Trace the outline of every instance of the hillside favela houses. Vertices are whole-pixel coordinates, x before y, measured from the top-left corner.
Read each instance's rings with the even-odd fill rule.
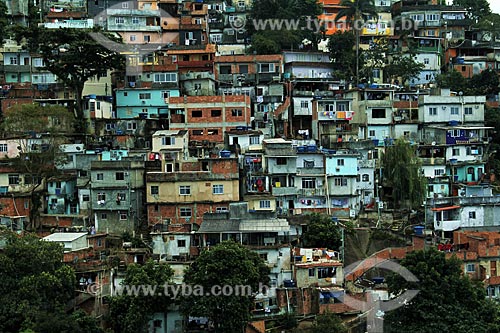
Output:
[[[377,61],[364,66],[359,80],[342,76],[326,45],[332,35],[353,29],[345,17],[326,27],[320,47],[312,47],[305,41],[300,46],[263,55],[252,47],[251,32],[237,27],[234,22],[249,21],[253,3],[249,0],[48,1],[34,2],[7,0],[8,24],[51,30],[56,35],[60,29],[85,30],[98,27],[123,40],[122,52],[127,68],[109,68],[84,82],[81,99],[64,79],[51,72],[43,55],[29,48],[28,42],[6,32],[0,52],[0,109],[3,115],[24,106],[34,105],[36,110],[57,105],[72,117],[81,101],[85,134],[65,128],[57,116],[39,116],[48,126],[24,131],[3,129],[0,138],[0,227],[20,235],[33,231],[44,241],[62,244],[65,263],[74,267],[79,284],[73,308],[81,308],[104,324],[109,307],[104,300],[123,282],[128,264],[168,263],[174,272],[173,283],[182,284],[185,271],[202,253],[229,239],[259,254],[269,268],[269,292],[256,295],[251,320],[245,332],[265,332],[268,321],[290,313],[305,319],[324,312],[340,313],[345,319],[360,313],[341,302],[346,294],[366,300],[366,286],[344,274],[345,265],[363,257],[351,249],[347,230],[354,232],[382,229],[405,246],[374,251],[379,258],[401,259],[410,251],[431,247],[460,256],[466,276],[483,283],[491,299],[500,296],[498,257],[500,222],[500,202],[493,144],[498,135],[489,115],[499,104],[498,86],[486,91],[451,89],[439,76],[454,73],[465,80],[488,72],[496,76],[500,67],[500,40],[472,23],[466,8],[439,1],[394,0],[374,1],[379,18],[370,17],[359,35],[359,51],[366,52],[386,44],[382,58],[392,59],[411,51],[419,71],[407,79],[404,73],[393,75]],[[421,202],[410,207],[395,200],[383,162],[385,154],[399,142],[404,142],[414,154],[419,176],[426,180]],[[186,332],[189,320],[209,329],[207,318],[187,318],[174,306],[155,314],[150,323],[150,332]],[[316,216],[324,216],[342,231],[341,246],[307,245],[305,235]],[[334,20],[343,8],[340,0],[318,0],[323,9],[319,19]],[[416,28],[403,37],[389,22],[413,19]],[[89,284],[102,286],[98,295],[88,292]],[[369,293],[390,297],[369,284]],[[54,161],[43,160],[52,153]]]

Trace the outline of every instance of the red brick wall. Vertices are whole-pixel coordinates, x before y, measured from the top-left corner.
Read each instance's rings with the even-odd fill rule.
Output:
[[[15,216],[29,216],[29,207],[31,206],[30,197],[18,197],[14,198],[5,196],[7,197],[0,197],[0,215]],[[29,202],[27,210],[25,208],[25,201]]]
[[[229,210],[229,203],[189,203],[185,204],[181,203],[167,203],[165,204],[158,204],[158,211],[155,211],[155,204],[148,204],[147,209],[148,219],[149,225],[153,225],[159,223],[164,219],[171,218],[171,224],[186,224],[186,219],[180,216],[180,207],[187,208],[191,208],[192,214],[189,224],[194,223],[200,225],[203,219],[203,214],[210,211],[215,212],[217,207],[225,207]]]

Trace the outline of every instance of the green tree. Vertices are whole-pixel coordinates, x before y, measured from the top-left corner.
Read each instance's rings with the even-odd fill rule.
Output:
[[[129,295],[125,294],[112,297],[110,304],[110,320],[115,332],[132,333],[148,332],[148,323],[154,313],[167,311],[169,306],[173,303],[173,299],[167,295]],[[128,286],[138,286],[142,285],[155,286],[159,293],[165,293],[164,285],[172,283],[173,271],[169,265],[165,264],[159,264],[149,259],[144,265],[131,264],[127,268],[126,276],[122,284]]]
[[[227,296],[205,295],[205,292],[211,291],[214,286],[230,288],[237,288],[237,286],[248,286],[253,293],[258,292],[261,285],[267,285],[269,278],[269,269],[258,254],[233,241],[225,241],[207,250],[202,252],[192,265],[186,269],[184,276],[187,284],[193,286],[202,286],[204,291],[202,294],[194,292],[192,296],[184,298],[181,307],[185,315],[208,317],[214,324],[216,332],[226,333],[240,332],[249,320],[255,294],[250,294],[239,295],[235,293]]]
[[[343,32],[339,31],[329,37],[328,42],[329,55],[334,71],[335,76],[340,79],[352,80],[356,73],[356,50],[355,52],[356,39],[355,35],[350,31]]]
[[[468,94],[473,95],[485,95],[491,98],[497,97],[500,91],[499,85],[500,81],[498,75],[496,71],[491,69],[487,69],[475,75],[470,79],[469,84]]]
[[[307,226],[307,229],[303,235],[304,247],[314,247],[321,248],[325,247],[329,249],[338,249],[341,245],[341,231],[338,225],[334,222],[333,222],[331,217],[325,214],[312,213],[310,219],[310,221]]]
[[[18,104],[6,110],[1,125],[4,137],[14,138],[18,146],[19,156],[6,160],[10,165],[25,175],[26,179],[31,181],[25,181],[26,189],[30,194],[31,199],[30,212],[30,220],[31,228],[34,229],[38,226],[39,211],[42,205],[40,193],[43,189],[41,185],[50,178],[59,174],[58,167],[66,163],[66,157],[59,146],[67,141],[65,135],[71,132],[71,127],[74,117],[67,109],[61,106],[41,106],[37,104]],[[44,143],[34,148],[29,138],[38,137]]]
[[[42,241],[34,235],[27,235],[21,238],[14,234],[2,234],[2,238],[7,240],[7,244],[0,254],[0,275],[2,279],[0,290],[2,297],[0,304],[0,332],[6,332],[33,331],[38,333],[65,332],[100,332],[93,318],[87,317],[83,313],[66,314],[66,306],[73,297],[76,284],[75,274],[73,269],[63,263],[63,247],[57,243]]]
[[[479,21],[481,19],[485,16],[491,14],[490,6],[487,0],[454,0],[452,5],[461,6],[467,10],[469,18]]]
[[[245,27],[252,40],[252,46],[251,50],[259,54],[267,54],[278,53],[285,49],[297,49],[301,47],[303,39],[308,39],[314,43],[313,48],[317,47],[318,36],[322,33],[316,30],[316,26],[307,21],[315,18],[322,13],[321,4],[315,0],[303,0],[299,1],[293,0],[254,0],[250,11],[249,18]],[[258,21],[262,23],[265,20],[276,22],[281,19],[282,26],[272,26],[268,24],[265,29],[258,27],[254,24]],[[298,25],[289,24],[292,21]]]
[[[455,92],[459,92],[461,91],[465,93],[468,89],[468,83],[466,79],[457,71],[453,70],[439,75],[436,78],[436,82],[439,88],[448,88]]]
[[[341,19],[345,17],[347,21],[352,27],[355,33],[356,38],[355,47],[356,54],[355,58],[356,70],[355,69],[356,77],[356,84],[359,84],[360,54],[360,35],[362,26],[369,16],[373,16],[378,17],[378,13],[376,8],[374,4],[374,0],[342,0],[340,4],[343,8],[340,10],[335,18],[335,21],[339,21]]]
[[[338,315],[331,313],[327,312],[316,316],[312,326],[311,333],[326,333],[324,332],[333,333],[343,333],[347,332],[347,329],[343,323],[342,319]]]
[[[382,157],[383,177],[382,183],[384,187],[392,189],[392,199],[394,206],[398,208],[404,206],[411,209],[420,207],[425,198],[426,190],[426,179],[421,172],[419,160],[416,155],[416,146],[413,146],[408,142],[402,139],[397,139],[394,144],[386,147],[385,152]]]
[[[417,78],[421,71],[425,68],[424,64],[416,61],[414,57],[410,55],[398,54],[393,54],[389,63],[385,68],[385,73],[388,78],[393,79],[401,78],[402,80],[400,84],[403,86],[407,83],[406,82],[414,78]]]
[[[437,251],[434,247],[427,250],[410,253],[400,263],[417,277],[419,282],[409,282],[400,276],[395,274],[388,277],[387,282],[390,294],[399,295],[408,289],[420,290],[414,299],[397,309],[386,314],[384,324],[388,332],[419,332],[423,333],[448,332],[472,332],[476,333],[499,332],[499,308],[485,297],[484,285],[471,282],[469,278],[463,275],[460,261],[456,257],[445,259],[445,253]]]
[[[57,76],[57,78],[74,91],[75,97],[75,116],[76,120],[75,127],[76,134],[86,134],[86,124],[83,113],[84,105],[82,94],[85,82],[89,79],[104,73],[108,70],[113,69],[122,69],[124,64],[124,60],[122,56],[116,52],[110,50],[100,44],[92,38],[87,30],[81,29],[67,29],[63,28],[56,31],[51,29],[35,28],[30,32],[31,41],[30,43],[35,49],[31,51],[40,53],[44,60],[45,68]],[[116,41],[117,38],[109,37]]]

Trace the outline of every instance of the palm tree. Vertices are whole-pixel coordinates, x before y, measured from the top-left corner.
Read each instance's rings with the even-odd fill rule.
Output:
[[[378,14],[376,8],[374,4],[374,0],[342,0],[340,5],[345,7],[340,10],[335,18],[335,22],[336,22],[345,16],[347,23],[351,25],[355,31],[356,37],[356,84],[359,85],[359,52],[360,36],[360,32],[362,28],[361,23],[364,23],[370,16],[374,16],[378,19]]]

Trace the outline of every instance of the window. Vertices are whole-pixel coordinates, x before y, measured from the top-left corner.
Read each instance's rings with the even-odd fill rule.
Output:
[[[239,65],[239,73],[242,74],[247,74],[248,72],[248,65]]]
[[[102,181],[104,177],[103,173],[97,173],[96,176],[96,180],[101,181]]]
[[[253,145],[260,144],[260,136],[250,136],[250,145]]]
[[[146,42],[150,42],[150,36],[148,35],[144,35],[144,36],[143,38],[144,42],[148,43]]]
[[[220,117],[221,115],[221,110],[219,109],[215,110],[211,110],[211,117]]]
[[[427,65],[429,64],[429,58],[424,58],[424,64]]]
[[[207,131],[207,135],[218,135],[218,129],[208,129]]]
[[[123,221],[124,220],[128,220],[128,216],[127,212],[120,212],[119,215],[119,220]]]
[[[159,193],[159,186],[153,185],[154,186],[150,186],[150,191],[151,195],[158,195]]]
[[[224,186],[222,184],[212,185],[212,190],[213,194],[223,194],[224,192]]]
[[[9,174],[8,177],[9,185],[18,185],[20,182],[20,176],[17,174]]]
[[[461,135],[460,130],[450,130],[449,132],[451,137],[460,137]]]
[[[435,169],[434,171],[434,175],[436,176],[440,176],[444,174],[445,172],[445,170],[443,169]]]
[[[83,194],[82,197],[82,202],[89,202],[90,200],[90,195],[86,194]]]
[[[460,156],[460,149],[458,148],[453,148],[452,151],[452,155],[455,156]]]
[[[139,93],[139,99],[151,99],[151,93]]]
[[[345,163],[344,159],[338,159],[337,162],[337,166],[344,166],[345,164]]]
[[[107,220],[107,213],[101,213],[101,220]]]
[[[259,73],[274,73],[275,71],[275,64],[270,63],[266,63],[264,64],[259,64]]]
[[[175,137],[162,137],[162,145],[166,146],[175,145]]]
[[[459,113],[459,108],[457,107],[452,107],[450,108],[451,112],[451,115],[458,115]]]
[[[10,57],[9,59],[10,65],[17,65],[17,57]]]
[[[189,185],[183,185],[179,186],[179,194],[182,195],[190,195],[191,193],[191,189]]]
[[[337,186],[347,186],[347,178],[336,177],[335,179],[334,177],[334,185]]]
[[[243,109],[232,109],[231,111],[231,115],[234,117],[241,117],[243,115],[242,110]]]
[[[318,268],[318,279],[322,279],[332,277],[334,276],[334,268],[328,267],[330,268]]]
[[[369,137],[375,137],[376,135],[375,130],[369,130]]]
[[[363,174],[362,177],[362,181],[367,182],[371,181],[370,180],[370,178],[369,174]]]
[[[330,111],[335,111],[335,104],[326,104],[325,107],[325,111],[332,112]]]
[[[8,151],[7,146],[7,144],[0,144],[0,152],[6,152]]]
[[[315,165],[314,160],[304,160],[303,163],[303,167],[306,168],[314,168]]]
[[[125,20],[124,17],[115,17],[115,24],[119,25],[120,24],[124,24]]]
[[[178,240],[177,241],[177,246],[181,248],[187,247],[186,246],[186,240],[180,239]]]
[[[184,208],[180,208],[180,217],[189,218],[192,216],[192,209],[190,208],[186,208],[182,207]]]
[[[378,119],[385,118],[386,116],[386,110],[382,108],[375,108],[377,109],[372,109],[372,118],[374,119]]]
[[[287,164],[287,160],[286,157],[277,157],[276,162],[277,165],[285,165]]]
[[[125,201],[126,199],[126,193],[118,193],[117,196],[117,201]]]
[[[475,272],[475,264],[471,263],[467,263],[466,266],[466,272],[470,273]]]
[[[177,82],[177,74],[175,73],[155,73],[154,76],[154,82]]]
[[[125,179],[125,175],[124,172],[116,172],[115,175],[115,179],[118,180],[123,180]]]
[[[191,116],[194,118],[198,118],[202,117],[203,114],[201,110],[194,110],[191,112]]]
[[[432,116],[436,116],[437,114],[437,107],[430,107],[429,110],[429,115]]]
[[[129,8],[128,4],[129,6],[128,2],[122,2],[121,5],[123,9],[125,9]]]
[[[473,114],[472,109],[472,107],[465,107],[464,110],[464,114],[467,115],[471,115]]]
[[[476,219],[476,212],[474,211],[470,211],[469,214],[469,219]]]
[[[308,276],[311,277],[315,277],[315,268],[309,268],[308,272]]]
[[[309,106],[309,101],[305,100],[302,100],[301,103],[300,107],[303,108],[308,108]]]
[[[271,204],[270,200],[260,200],[259,203],[259,207],[262,209],[267,209],[271,208]]]
[[[134,25],[138,25],[140,22],[138,17],[134,16],[133,18],[132,16],[132,24]]]
[[[302,178],[302,188],[307,189],[312,189],[316,188],[316,182],[315,178]]]
[[[102,192],[99,192],[97,195],[97,201],[100,202],[106,201],[106,194]]]
[[[127,122],[127,130],[136,130],[137,128],[137,124],[134,122]]]
[[[203,130],[192,130],[192,135],[195,136],[202,136],[203,134]]]
[[[216,213],[221,213],[226,212],[228,211],[227,207],[216,207]]]

